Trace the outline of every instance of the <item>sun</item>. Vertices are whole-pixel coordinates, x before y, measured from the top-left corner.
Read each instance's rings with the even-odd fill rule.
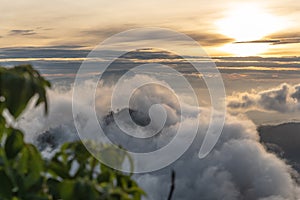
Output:
[[[232,8],[228,10],[228,12],[224,18],[217,21],[216,24],[218,31],[222,34],[232,38],[237,42],[246,41],[258,40],[264,38],[264,37],[280,30],[284,27],[285,24],[282,19],[276,16],[269,13],[261,6],[257,4],[245,3],[243,4],[239,4],[232,6]],[[227,44],[219,49],[236,55],[256,55],[263,52],[268,50],[269,45],[267,44],[240,43],[238,44],[232,43],[234,44]]]
[[[271,14],[267,13],[263,8],[256,4],[244,3],[246,4],[242,4],[234,5],[226,17],[220,20],[216,23],[220,33],[224,34],[237,40],[238,41],[256,40],[261,38],[269,34],[280,30],[282,25],[279,18]]]

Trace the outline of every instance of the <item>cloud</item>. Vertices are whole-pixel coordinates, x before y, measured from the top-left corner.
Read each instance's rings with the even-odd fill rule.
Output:
[[[11,47],[4,48],[0,48],[0,52],[1,52],[0,58],[82,58],[86,57],[90,50],[88,50],[84,49],[84,46],[70,45],[72,46],[66,45],[61,45],[57,46],[52,46],[30,47],[17,47],[9,48]]]
[[[90,52],[89,48],[85,46],[75,45],[58,45],[54,46],[24,47],[0,48],[0,65],[5,66],[11,66],[30,63],[43,74],[47,75],[52,80],[56,79],[55,73],[63,78],[61,75],[66,74],[66,76],[74,75],[82,63]],[[243,76],[247,76],[248,80],[259,81],[263,81],[270,80],[275,81],[274,76],[277,76],[276,82],[283,82],[289,79],[297,80],[297,74],[300,70],[300,57],[213,57],[212,60],[217,66],[219,70],[222,73],[225,83],[228,77],[231,81],[238,74],[243,74]],[[111,76],[106,80],[113,81],[116,75],[120,75],[135,66],[147,63],[158,63],[170,66],[186,76],[189,81],[199,81],[199,73],[184,59],[179,55],[158,49],[145,49],[131,52],[120,52],[123,56],[112,63],[109,67],[105,74]],[[194,61],[202,64],[202,71],[206,70],[205,64],[210,58],[198,56],[186,56]],[[100,52],[103,57],[103,61],[116,53],[106,52]],[[103,62],[99,61],[99,64]]]
[[[286,32],[288,31],[281,31],[283,32],[279,32],[268,36],[268,37],[273,38],[283,39],[288,38],[299,38],[300,36],[300,32],[294,31]]]
[[[248,41],[244,41],[234,42],[237,43],[268,43],[273,45],[286,44],[300,43],[300,38],[284,38],[280,39],[272,39],[258,40]]]
[[[12,47],[0,48],[0,58],[6,59],[8,58],[12,59],[13,58],[71,58],[85,58],[91,50],[88,47],[79,45],[58,45],[54,46],[26,47]],[[252,56],[250,57],[211,57],[217,66],[224,67],[259,67],[282,68],[300,68],[300,57],[295,56],[293,57],[257,57]],[[145,50],[140,50],[129,52],[122,56],[122,60],[127,59],[135,60],[136,62],[151,61],[158,61],[162,63],[179,64],[186,61],[181,57],[183,56],[188,57],[196,61],[200,61],[202,62],[208,59],[207,57],[198,56],[178,55],[167,51],[163,51],[158,49],[143,49]]]
[[[114,26],[102,28],[95,28],[83,30],[78,34],[81,36],[87,36],[96,37],[99,41],[99,36],[101,39],[105,39],[112,36],[112,35],[128,30],[131,26],[132,28],[137,25],[132,24],[128,24],[126,25]]]
[[[296,112],[300,110],[300,85],[295,85],[293,86],[285,83],[281,85],[277,88],[273,88],[268,90],[262,91],[255,91],[237,94],[228,98],[228,107],[233,110],[237,110],[237,109],[245,111],[254,110],[274,111],[283,113]]]
[[[224,44],[229,43],[234,41],[234,39],[230,38],[220,34],[214,33],[203,33],[203,34],[195,32],[187,32],[186,34],[198,42],[199,42],[199,44],[205,47],[206,46],[220,46]]]
[[[233,39],[220,34],[214,33],[201,33],[197,32],[185,31],[183,29],[182,33],[186,34],[198,42],[203,46],[218,46],[234,41]],[[126,24],[128,25],[123,25],[116,27],[94,28],[81,31],[79,35],[81,36],[90,37],[95,39],[95,41],[99,41],[99,39],[106,39],[116,34],[130,29],[131,28],[133,29],[139,26],[132,24]],[[150,40],[154,39],[154,40],[159,36],[160,38],[164,34],[160,31],[153,31],[150,33],[146,33],[142,35],[137,36],[134,40]],[[180,42],[177,37],[173,38],[168,35],[167,36],[164,40],[166,42],[171,41],[176,42]],[[130,41],[125,39],[124,37],[122,42],[127,42]]]
[[[299,102],[300,102],[300,85],[294,87],[295,91],[295,92],[290,96],[295,99]]]
[[[234,43],[268,43],[273,45],[288,44],[295,44],[300,43],[300,33],[298,32],[279,32],[281,33],[274,34],[267,37],[263,39],[259,40],[245,41],[240,41]]]
[[[16,30],[11,30],[9,33],[10,36],[26,36],[38,34],[33,30],[31,29],[26,29],[22,30],[14,29]]]
[[[274,61],[281,62],[295,62],[300,61],[300,57],[295,56],[291,57],[286,57],[282,56],[278,57],[265,57],[253,56],[249,56],[247,57],[214,57],[212,58],[218,60],[216,59],[227,61],[245,62],[254,61],[252,62],[257,62],[261,61],[265,62],[269,61],[270,62],[276,62]]]
[[[202,143],[207,127],[210,121],[210,114],[209,109],[204,108],[190,107],[186,113],[179,114],[177,104],[173,96],[157,87],[150,87],[139,90],[131,101],[132,108],[141,112],[147,112],[150,105],[161,103],[167,108],[169,121],[160,133],[145,142],[126,137],[113,120],[106,122],[110,107],[111,94],[114,87],[99,82],[99,92],[96,93],[96,106],[98,117],[107,135],[116,143],[120,143],[132,151],[141,152],[160,148],[170,141],[174,136],[179,125],[178,118],[182,117],[181,124],[184,128],[185,133],[181,139],[183,142],[195,128],[195,122],[201,122],[196,139],[192,145],[185,154],[170,166],[155,172],[133,175],[139,184],[149,194],[146,199],[153,200],[166,199],[169,191],[171,169],[175,170],[176,176],[174,200],[191,199],[206,199],[213,200],[222,199],[226,200],[251,199],[268,200],[287,199],[297,199],[300,194],[298,185],[292,177],[294,172],[285,162],[274,155],[266,151],[264,147],[260,144],[255,125],[249,120],[235,117],[227,114],[226,121],[221,137],[212,152],[205,158],[201,160],[198,157],[199,148]],[[38,136],[47,131],[53,134],[59,143],[77,138],[72,114],[72,88],[57,88],[49,92],[50,104],[50,111],[48,117],[43,117],[41,109],[28,110],[17,124],[25,131],[25,139],[39,145],[37,140]],[[298,99],[299,91],[299,86],[292,87],[286,84],[279,88],[258,93],[261,98],[272,101],[268,98],[275,97],[274,103],[269,103],[270,107],[287,102],[283,99],[288,93]],[[80,99],[76,99],[75,103],[79,105],[81,112],[80,118],[89,121],[93,114],[87,112],[90,102],[86,99],[90,86],[93,82],[87,81],[80,88],[82,95]],[[136,82],[153,78],[145,76],[137,75],[128,80],[128,90],[135,86]],[[86,132],[93,133],[96,127],[88,126]],[[114,113],[117,115],[122,115],[122,108]],[[141,115],[135,115],[137,121],[142,119]],[[61,138],[57,138],[58,133],[64,133]],[[128,126],[133,131],[139,130],[134,127]],[[125,123],[129,120],[125,118],[121,120]],[[295,88],[292,92],[286,88]],[[146,165],[151,163],[138,163]],[[146,131],[139,134],[147,134]],[[120,91],[125,93],[129,91]]]
[[[243,41],[233,42],[236,43],[272,43],[272,44],[280,42],[280,40],[272,39],[266,39],[264,40],[257,40],[247,41]]]

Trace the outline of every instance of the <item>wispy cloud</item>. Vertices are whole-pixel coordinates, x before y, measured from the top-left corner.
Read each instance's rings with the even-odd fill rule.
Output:
[[[104,27],[98,28],[94,28],[83,30],[78,34],[81,36],[87,36],[102,37],[109,37],[120,32],[127,30],[130,28],[132,28],[136,25],[132,24],[128,24],[126,25],[118,26]]]
[[[71,46],[65,45],[58,45],[54,46],[32,47],[24,47],[4,48],[0,48],[0,52],[1,52],[0,58],[5,59],[10,58],[8,59],[17,58],[79,58],[86,57],[90,50],[86,50],[85,51],[84,46],[72,45]]]
[[[235,40],[233,39],[220,34],[214,33],[201,33],[193,32],[191,33],[187,32],[186,34],[193,38],[193,39],[197,41],[203,46],[218,46],[223,45],[227,43],[233,42]]]
[[[291,38],[275,39],[269,39],[261,40],[245,41],[240,41],[234,43],[268,43],[273,45],[286,44],[300,43],[300,37],[296,37],[298,38]]]
[[[95,39],[95,41],[99,41],[99,39],[105,39],[116,34],[129,29],[133,29],[139,27],[138,25],[132,24],[126,24],[128,25],[124,25],[116,27],[112,26],[113,27],[105,27],[88,29],[84,30],[79,33],[79,36],[83,37],[82,36]],[[217,33],[212,33],[206,32],[200,33],[196,31],[186,31],[182,30],[181,32],[189,36],[200,43],[203,46],[218,46],[231,42],[233,42],[233,39]],[[158,37],[156,36],[162,36],[163,32],[157,31],[153,31],[153,32],[138,36],[135,40],[145,40],[154,39]],[[173,40],[178,41],[178,38],[167,37],[166,36],[165,41],[171,41]],[[124,41],[127,42],[125,38],[124,37]]]
[[[16,35],[21,36],[26,36],[33,35],[37,34],[34,30],[30,29],[21,30],[17,29],[13,30],[10,30],[9,35],[12,36],[18,36]]]
[[[288,44],[300,43],[300,33],[298,32],[287,32],[289,33],[284,32],[283,33],[279,33],[271,35],[263,39],[259,40],[243,41],[238,41],[234,43],[268,43],[273,45]]]

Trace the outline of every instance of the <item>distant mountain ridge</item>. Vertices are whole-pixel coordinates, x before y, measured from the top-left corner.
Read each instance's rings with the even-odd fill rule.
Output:
[[[287,162],[293,166],[299,173],[300,171],[300,123],[294,122],[287,123],[276,125],[263,125],[258,127],[258,131],[260,136],[260,140],[266,147],[268,151],[274,152],[278,156],[282,158],[287,160]]]

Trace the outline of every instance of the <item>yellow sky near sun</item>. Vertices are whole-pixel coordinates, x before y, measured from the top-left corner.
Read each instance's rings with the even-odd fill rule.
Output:
[[[235,42],[268,39],[279,39],[271,37],[274,33],[280,36],[280,40],[285,40],[285,35],[298,38],[300,31],[299,12],[300,7],[297,0],[290,0],[284,1],[276,0],[260,2],[256,1],[230,1],[208,1],[201,0],[181,1],[167,0],[141,1],[137,0],[121,1],[87,0],[83,2],[67,0],[61,0],[45,1],[41,4],[39,0],[15,1],[1,0],[0,13],[1,11],[0,47],[27,46],[76,45],[85,45],[89,47],[93,47],[112,34],[131,28],[150,26],[169,28],[188,34],[195,39],[207,50],[210,55],[236,55],[240,56],[263,55],[299,55],[299,49],[295,40],[287,40],[289,44],[253,43],[233,43]]]
[[[227,13],[225,17],[219,20],[215,23],[218,28],[219,32],[223,34],[233,38],[237,42],[243,42],[241,43],[232,43],[223,45],[220,49],[226,52],[241,56],[258,55],[267,51],[273,47],[268,43],[254,43],[252,42],[264,39],[267,36],[271,34],[287,28],[292,25],[288,20],[283,17],[280,17],[270,13],[261,5],[253,3],[238,3],[233,5],[226,11]]]

